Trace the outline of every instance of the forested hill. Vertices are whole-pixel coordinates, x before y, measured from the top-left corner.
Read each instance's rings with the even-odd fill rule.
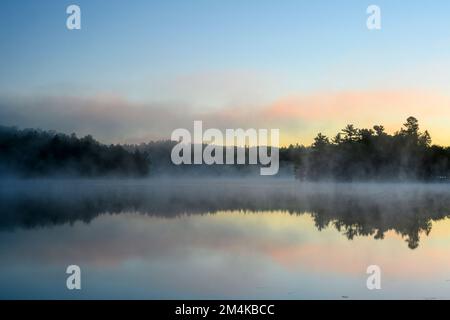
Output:
[[[417,118],[409,117],[400,129],[392,134],[387,133],[382,125],[375,125],[369,129],[359,129],[352,125],[348,125],[331,139],[319,132],[311,146],[305,146],[298,144],[280,148],[279,152],[280,160],[280,171],[278,176],[295,175],[299,180],[316,181],[413,181],[450,182],[450,148],[433,145],[430,134],[426,130],[421,132]],[[183,166],[175,168],[170,161],[170,152],[175,143],[170,141],[160,141],[142,144],[138,146],[125,146],[130,150],[138,149],[142,152],[148,152],[152,163],[151,171],[161,171],[181,174],[191,171],[202,172],[209,171],[212,175],[229,174],[248,174],[248,166],[237,166],[231,167],[222,165],[209,167],[205,166]],[[258,171],[249,171],[257,175]]]
[[[352,125],[348,125],[332,139],[320,133],[316,137],[313,144],[309,147],[297,146],[291,146],[281,152],[280,160],[291,161],[295,163],[296,173],[297,178],[306,180],[363,181],[371,180],[396,181],[449,181],[450,173],[450,148],[431,144],[431,137],[427,130],[420,132],[418,120],[413,117],[409,117],[400,129],[392,135],[385,132],[384,127],[376,124],[372,129],[357,129]]]
[[[410,116],[400,129],[393,134],[386,133],[383,126],[377,124],[371,129],[359,129],[349,124],[332,139],[319,133],[311,146],[293,145],[279,149],[280,163],[280,171],[277,176],[295,175],[299,180],[318,181],[430,181],[450,182],[450,148],[432,145],[430,134],[426,131],[420,131],[418,120]],[[61,175],[89,177],[106,176],[120,176],[141,177],[149,175],[194,176],[202,175],[213,176],[259,176],[259,165],[174,165],[171,161],[171,151],[176,142],[170,141],[160,141],[131,145],[105,145],[98,142],[90,136],[79,138],[74,135],[68,135],[33,129],[19,130],[15,128],[0,127],[0,174],[11,174],[28,177]],[[246,154],[250,153],[247,147]]]
[[[20,130],[13,128],[0,126],[0,173],[4,175],[17,175],[26,177],[45,176],[81,176],[85,177],[104,176],[142,176],[147,175],[149,168],[147,155],[137,151],[131,152],[119,145],[105,145],[98,142],[90,136],[79,138],[74,134],[70,135],[46,131],[31,129]]]

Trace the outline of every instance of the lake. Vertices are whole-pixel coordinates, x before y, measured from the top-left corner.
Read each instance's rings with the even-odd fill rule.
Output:
[[[447,184],[357,183],[304,183],[290,179],[257,178],[253,179],[205,179],[102,180],[1,180],[0,185],[0,299],[111,299],[388,299],[392,298],[425,299],[450,298],[450,189]],[[77,264],[81,269],[82,290],[67,290],[66,285],[66,267]],[[381,268],[381,290],[368,290],[366,270],[372,264]]]

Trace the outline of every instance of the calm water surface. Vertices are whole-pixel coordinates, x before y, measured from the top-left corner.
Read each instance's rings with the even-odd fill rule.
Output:
[[[393,298],[429,299],[450,298],[450,190],[446,184],[306,184],[291,180],[214,180],[200,179],[196,180],[115,180],[1,181],[0,186],[0,298],[79,298],[210,299],[233,298],[267,299],[350,298],[388,299]],[[66,267],[72,264],[80,265],[82,272],[82,291],[66,290]],[[366,267],[374,263],[382,268],[382,290],[369,291],[366,287]]]

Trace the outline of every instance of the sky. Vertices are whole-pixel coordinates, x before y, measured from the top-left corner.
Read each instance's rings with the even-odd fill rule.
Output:
[[[297,143],[309,144],[319,131],[332,137],[349,122],[361,128],[383,123],[390,133],[399,129],[409,115],[417,117],[423,129],[428,129],[435,143],[450,146],[450,18],[450,3],[445,0],[426,1],[422,0],[401,1],[327,0],[308,1],[294,0],[169,0],[165,1],[43,0],[3,0],[0,12],[0,125],[41,128],[82,135],[91,134],[104,143],[135,143],[159,139],[168,139],[175,128],[193,129],[193,120],[204,120],[204,128],[279,128],[281,144]],[[76,3],[81,9],[81,30],[68,30],[66,7]],[[366,8],[373,3],[381,8],[381,30],[368,30]]]

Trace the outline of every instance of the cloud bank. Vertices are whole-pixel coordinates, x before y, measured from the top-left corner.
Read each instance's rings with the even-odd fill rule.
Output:
[[[367,91],[319,92],[312,94],[281,97],[270,103],[241,104],[231,105],[216,109],[198,109],[182,103],[137,103],[114,94],[102,94],[91,96],[0,96],[0,125],[49,129],[69,133],[74,132],[81,136],[89,134],[106,143],[135,143],[161,139],[169,139],[172,131],[177,128],[185,128],[192,130],[193,120],[202,120],[206,126],[222,129],[231,128],[280,128],[281,144],[298,143],[309,144],[319,131],[332,136],[346,124],[351,123],[358,127],[369,127],[375,124],[382,124],[391,132],[397,130],[408,116],[412,115],[418,118],[423,129],[427,129],[431,132],[434,142],[445,145],[450,145],[450,129],[447,124],[450,117],[450,96],[438,92],[410,90],[380,91]]]

